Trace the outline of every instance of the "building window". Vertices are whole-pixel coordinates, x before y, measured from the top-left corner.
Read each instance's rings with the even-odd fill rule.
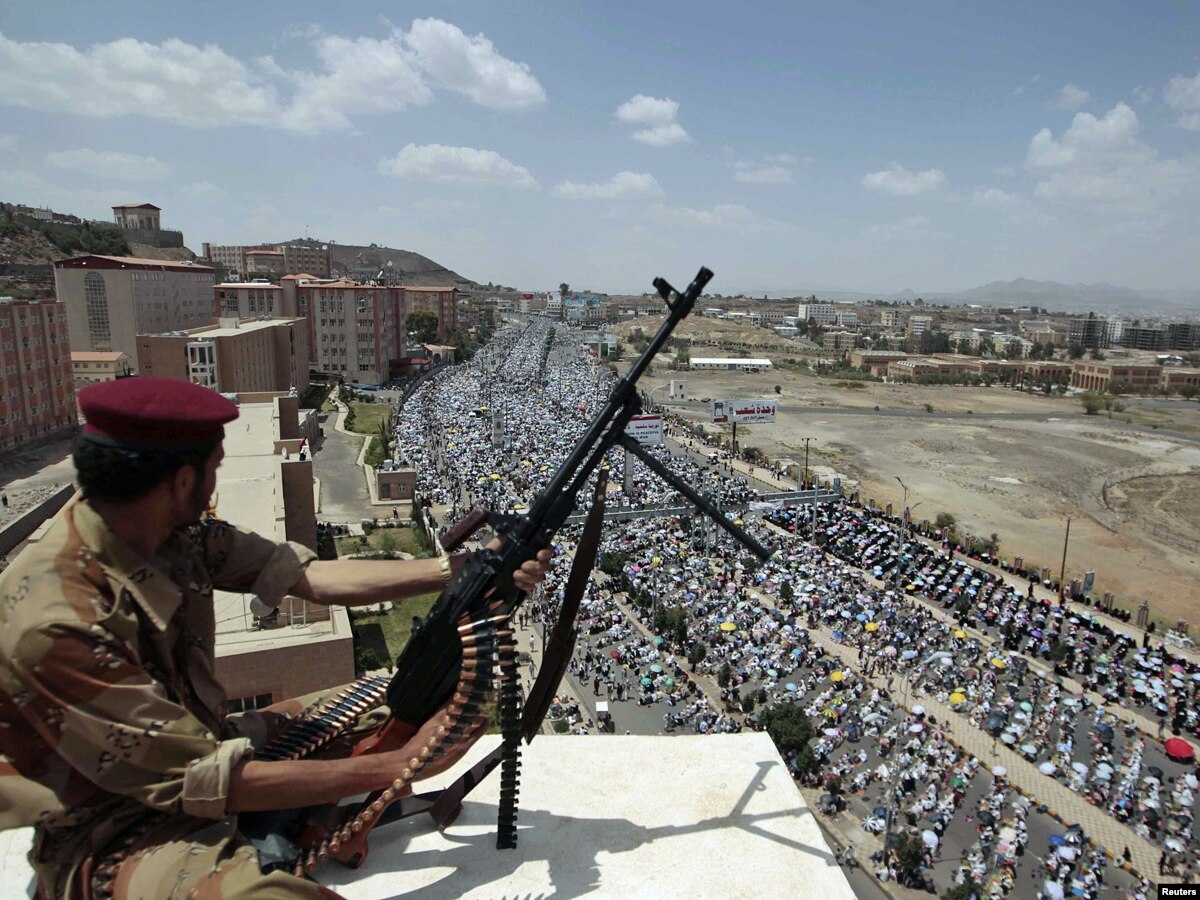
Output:
[[[227,704],[227,712],[231,714],[260,709],[270,705],[273,701],[273,696],[270,692],[257,694],[229,700]]]
[[[85,275],[84,283],[85,291],[85,303],[90,341],[95,351],[111,351],[111,331],[105,284],[102,276],[95,272],[90,272]]]

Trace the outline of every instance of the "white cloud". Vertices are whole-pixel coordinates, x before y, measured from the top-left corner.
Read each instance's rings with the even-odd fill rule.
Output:
[[[225,190],[210,181],[192,182],[180,190],[186,196],[195,200],[216,200],[223,199],[228,196]]]
[[[1133,90],[1134,97],[1137,102],[1143,104],[1152,102],[1155,98],[1157,93],[1154,88],[1142,85],[1138,85]]]
[[[214,45],[198,47],[173,38],[157,45],[126,38],[93,46],[82,52],[64,43],[16,42],[0,34],[0,98],[9,105],[105,118],[127,115],[143,115],[193,126],[250,123],[273,118],[279,106],[275,88],[265,84],[249,68]]]
[[[546,103],[546,95],[542,86],[531,73],[528,65],[510,60],[501,55],[490,40],[481,34],[469,37],[455,25],[438,19],[416,19],[403,41],[414,54],[418,66],[438,85],[465,95],[477,104],[496,109],[522,109]]]
[[[883,240],[913,240],[929,235],[932,222],[929,218],[923,215],[913,215],[896,222],[875,224],[868,227],[865,232],[868,237]]]
[[[18,146],[18,138],[14,135],[0,135],[0,152],[11,152],[16,150]]]
[[[632,133],[630,138],[652,146],[663,147],[691,140],[689,135],[676,120],[680,104],[669,98],[657,98],[638,94],[617,108],[615,115],[618,120],[626,124],[648,126]]]
[[[296,85],[296,94],[292,104],[278,113],[279,123],[292,130],[305,131],[350,128],[352,115],[375,114],[402,110],[411,105],[425,105],[433,99],[432,91],[414,66],[407,51],[395,39],[349,38],[333,35],[322,35],[314,38],[314,48],[322,66],[322,72],[293,72],[286,75]]]
[[[1087,90],[1082,89],[1071,83],[1068,83],[1060,89],[1057,98],[1057,104],[1059,108],[1069,110],[1077,109],[1090,99],[1090,94]]]
[[[420,212],[434,214],[455,213],[475,206],[462,200],[444,198],[425,198],[413,203],[411,208]]]
[[[761,184],[787,184],[793,182],[793,167],[797,161],[791,154],[784,153],[765,156],[760,160],[739,160],[734,163],[734,180],[742,183]]]
[[[1002,212],[1014,210],[1020,203],[1019,195],[996,188],[976,190],[971,196],[971,205],[989,210]]]
[[[711,209],[696,209],[684,207],[670,207],[660,204],[652,204],[648,211],[650,217],[661,224],[720,228],[755,226],[760,224],[754,213],[745,206],[734,204],[724,204],[715,206]]]
[[[605,182],[597,183],[577,183],[567,180],[560,183],[552,189],[552,195],[560,199],[605,200],[656,196],[660,196],[664,193],[655,178],[650,174],[621,171]]]
[[[1178,125],[1188,130],[1200,131],[1200,72],[1194,78],[1178,75],[1173,77],[1164,89],[1163,98],[1169,107],[1179,113]]]
[[[80,49],[64,43],[14,41],[0,34],[0,104],[99,118],[138,116],[160,119],[191,127],[213,127],[251,124],[307,132],[349,128],[353,116],[386,113],[432,102],[435,87],[464,94],[478,104],[499,109],[517,109],[544,103],[545,93],[526,65],[507,59],[482,34],[470,38],[452,24],[435,19],[419,19],[408,32],[396,28],[385,38],[333,36],[313,27],[292,34],[312,44],[313,68],[286,69],[268,55],[242,62],[212,43],[200,47],[175,38],[156,44],[125,38]]]
[[[900,196],[913,196],[935,190],[946,181],[944,173],[936,168],[914,173],[894,161],[888,169],[868,174],[862,180],[863,186],[869,189]]]
[[[1195,171],[1175,160],[1160,160],[1157,152],[1139,139],[1140,125],[1136,113],[1124,103],[1118,103],[1101,118],[1088,113],[1078,113],[1060,139],[1055,139],[1050,129],[1041,129],[1031,141],[1026,160],[1026,168],[1042,175],[1044,179],[1036,185],[1034,193],[1039,198],[1058,201],[1072,201],[1100,208],[1138,213],[1151,212],[1182,185],[1195,180]]]
[[[139,156],[134,154],[114,151],[100,151],[84,148],[77,150],[51,152],[47,154],[46,163],[50,167],[77,171],[99,178],[110,178],[128,181],[161,180],[170,175],[171,167],[152,156]]]
[[[433,144],[420,146],[409,143],[393,158],[381,160],[379,168],[380,173],[410,180],[459,185],[530,188],[537,187],[537,182],[526,168],[513,163],[493,151],[464,147],[455,147]]]
[[[1029,88],[1038,83],[1041,79],[1040,72],[1031,77],[1028,81],[1014,89],[1011,96],[1022,96]]]

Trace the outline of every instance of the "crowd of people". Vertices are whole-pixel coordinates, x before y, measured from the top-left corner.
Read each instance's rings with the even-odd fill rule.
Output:
[[[879,790],[879,808],[900,807],[928,850],[929,863],[972,783],[988,782],[986,805],[971,812],[979,833],[957,876],[988,885],[989,896],[1007,896],[1029,805],[950,741],[944,726],[896,703],[899,692],[928,693],[958,710],[963,724],[983,729],[1159,846],[1176,866],[1188,866],[1197,772],[1163,757],[1155,741],[1124,725],[1111,707],[1129,707],[1159,718],[1159,732],[1196,733],[1200,667],[1148,646],[1085,612],[1058,608],[996,570],[956,553],[947,534],[900,534],[904,523],[847,501],[810,508],[779,508],[741,521],[757,537],[780,547],[768,564],[756,565],[744,550],[694,517],[647,516],[605,531],[600,548],[604,576],[590,586],[579,615],[583,635],[570,670],[577,684],[597,698],[661,708],[665,731],[736,731],[757,706],[795,702],[821,723],[816,777],[864,796]],[[539,321],[523,330],[507,329],[471,362],[446,370],[415,392],[396,419],[397,457],[418,469],[418,491],[456,516],[475,505],[520,512],[542,490],[612,386],[613,373],[576,351],[579,336],[566,326]],[[676,450],[653,448],[657,458],[719,503],[743,505],[758,498],[753,485],[733,472],[716,470],[682,449],[704,436],[677,433]],[[609,506],[651,510],[680,502],[675,492],[635,460],[626,492],[625,453],[612,453]],[[1096,851],[1078,834],[1079,851],[1048,856],[1043,894],[1065,887],[1082,896],[1097,896],[1103,869],[1088,863]],[[524,614],[547,623],[556,614],[574,535],[566,528],[546,588]],[[838,662],[812,634],[819,629],[856,650],[858,668],[875,686]],[[902,863],[892,851],[876,860],[880,877],[901,877]],[[701,688],[700,678],[718,682],[719,699]],[[848,741],[867,741],[872,748],[837,751]],[[1054,666],[1052,676],[1040,675],[1030,659]]]

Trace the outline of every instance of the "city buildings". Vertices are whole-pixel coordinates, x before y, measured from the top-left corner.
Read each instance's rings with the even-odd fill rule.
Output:
[[[919,337],[927,332],[931,331],[933,326],[933,317],[924,315],[913,315],[908,318],[907,323],[907,333],[914,337]]]
[[[228,274],[236,277],[249,278],[255,275],[305,275],[316,278],[330,278],[332,269],[331,251],[328,244],[294,242],[277,245],[267,244],[254,246],[242,245],[223,245],[203,243],[203,256],[212,262],[223,266]]]
[[[139,335],[141,350],[141,374],[185,380],[225,393],[285,392],[293,389],[302,393],[309,385],[310,349],[310,333],[305,319],[280,317],[264,319],[221,318],[218,323],[180,333]]]
[[[130,376],[132,372],[131,362],[128,354],[122,351],[101,351],[95,352],[80,351],[71,353],[71,361],[74,384],[77,389],[93,384]]]
[[[1096,318],[1092,313],[1085,317],[1073,317],[1068,320],[1068,334],[1067,339],[1069,344],[1077,344],[1091,350],[1104,349],[1110,346],[1111,341],[1109,324],[1107,320]]]
[[[89,255],[58,261],[54,265],[56,295],[65,305],[72,350],[97,352],[120,351],[128,354],[136,371],[140,371],[137,335],[190,329],[208,324],[213,320],[213,269],[196,263],[96,255]]]
[[[275,316],[296,315],[295,309],[285,309],[283,305],[284,299],[284,290],[279,284],[272,284],[265,280],[248,282],[230,282],[218,284],[214,287],[215,301],[214,318],[235,318],[242,319],[257,318],[261,316]],[[290,299],[294,302],[294,293]]]
[[[311,367],[322,373],[342,377],[348,382],[378,384],[391,378],[392,363],[404,356],[405,344],[404,319],[408,312],[405,295],[407,289],[361,284],[344,280],[326,281],[286,276],[281,280],[283,309],[308,319]]]
[[[435,313],[438,319],[438,339],[444,339],[458,328],[457,311],[458,291],[453,287],[426,287],[406,286],[398,289],[402,292],[402,305],[403,317],[412,312],[423,310]],[[572,307],[568,306],[568,313]]]
[[[798,304],[798,318],[802,321],[813,321],[824,327],[835,323],[837,314],[836,307],[833,303],[810,301]]]
[[[78,423],[66,308],[64,302],[53,300],[18,300],[4,296],[0,301],[0,450],[69,434]]]

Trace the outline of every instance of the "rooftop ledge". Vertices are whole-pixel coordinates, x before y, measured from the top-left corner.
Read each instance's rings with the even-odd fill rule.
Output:
[[[443,833],[425,815],[385,826],[370,834],[368,861],[356,871],[328,862],[315,872],[320,882],[351,900],[576,896],[727,898],[774,896],[819,896],[824,900],[853,900],[853,892],[768,735],[747,733],[735,735],[661,737],[605,736],[543,736],[523,750],[517,849],[501,851],[494,847],[500,773],[494,772],[465,800],[462,815]],[[23,855],[29,844],[29,830],[0,834],[8,884],[31,884]],[[475,746],[465,762],[472,763],[499,744],[499,737],[486,737]],[[448,782],[463,766],[419,786],[424,790]]]

